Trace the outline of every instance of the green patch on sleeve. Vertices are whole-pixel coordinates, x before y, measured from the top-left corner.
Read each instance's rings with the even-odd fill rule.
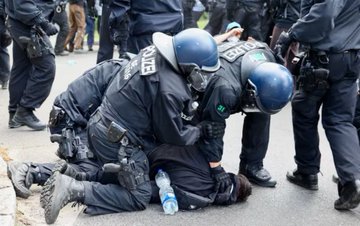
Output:
[[[217,107],[217,110],[222,113],[225,111],[225,107],[222,105],[220,103]]]

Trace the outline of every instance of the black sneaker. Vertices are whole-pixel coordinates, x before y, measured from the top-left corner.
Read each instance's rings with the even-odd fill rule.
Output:
[[[16,123],[25,125],[37,131],[43,130],[46,128],[46,124],[40,121],[34,114],[32,109],[21,107],[23,106],[19,106],[12,120]]]
[[[288,171],[286,177],[288,181],[304,188],[311,190],[318,190],[318,179],[317,174],[305,174],[301,173],[296,170],[292,171]]]
[[[346,210],[353,209],[359,206],[360,200],[360,181],[359,179],[354,181],[348,182],[343,185],[339,185],[339,199],[335,201],[334,206],[335,209],[340,210]]]
[[[240,173],[246,176],[249,180],[251,182],[254,184],[264,187],[275,187],[277,183],[274,179],[273,181],[272,178],[269,172],[261,165],[246,165],[240,164],[240,166],[239,173]]]

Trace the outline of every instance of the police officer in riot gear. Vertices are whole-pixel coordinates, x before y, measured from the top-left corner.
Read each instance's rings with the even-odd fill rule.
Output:
[[[120,41],[127,40],[128,45],[126,51],[136,54],[143,48],[151,44],[152,44],[152,34],[155,32],[161,32],[172,35],[176,34],[184,29],[183,28],[182,0],[166,1],[152,1],[151,4],[145,4],[144,1],[138,0],[128,1],[130,0],[113,0],[110,5],[111,12],[109,20],[110,30],[114,41],[117,45]]]
[[[272,179],[270,174],[263,166],[263,162],[268,146],[269,138],[270,114],[276,113],[282,109],[292,97],[293,85],[292,77],[288,70],[284,67],[275,63],[275,59],[271,51],[265,43],[254,41],[240,41],[238,42],[226,42],[218,46],[220,54],[220,59],[222,67],[216,74],[210,82],[200,102],[198,109],[199,116],[201,120],[208,120],[225,123],[225,121],[231,114],[242,112],[246,114],[244,121],[242,143],[242,150],[240,156],[239,172],[247,176],[250,181],[258,185],[268,187],[275,187],[276,181]],[[199,142],[200,149],[204,154],[212,167],[217,167],[219,172],[224,172],[220,165],[223,152],[223,138],[205,139]]]
[[[297,41],[309,47],[302,62],[300,74],[297,80],[298,89],[292,102],[292,110],[297,169],[287,173],[287,178],[290,182],[310,190],[318,190],[317,174],[320,170],[320,156],[318,130],[319,110],[322,106],[322,123],[331,148],[337,173],[339,177],[338,189],[339,199],[334,202],[335,209],[344,210],[356,208],[360,202],[360,147],[353,121],[356,103],[356,94],[357,88],[356,81],[360,72],[359,62],[360,56],[360,10],[360,2],[348,0],[307,1],[303,0],[301,12],[302,17],[293,25],[287,33],[282,33],[275,48],[279,56],[283,56],[292,42]]]
[[[5,7],[4,0],[0,0],[0,81],[1,89],[6,89],[8,83],[10,71],[10,61],[8,52],[7,48],[11,43],[11,37],[7,29],[6,30],[5,19],[6,21]]]
[[[127,211],[143,210],[151,198],[151,188],[148,176],[149,164],[145,153],[162,143],[181,145],[193,144],[201,138],[210,138],[222,135],[224,131],[224,124],[210,122],[195,126],[183,124],[183,118],[190,117],[193,112],[192,105],[192,99],[189,83],[200,88],[205,88],[208,78],[205,74],[214,72],[220,67],[216,43],[210,34],[200,29],[188,29],[172,37],[161,33],[154,33],[154,44],[144,49],[135,57],[116,75],[107,88],[100,106],[91,117],[88,123],[89,146],[100,166],[103,166],[104,171],[98,171],[92,181],[101,181],[102,183],[86,181],[79,181],[57,172],[51,176],[44,186],[41,198],[41,202],[45,208],[45,218],[47,223],[54,223],[62,207],[73,201],[84,203],[88,208],[84,211],[89,214],[100,214]]]
[[[31,194],[30,188],[32,184],[37,184],[42,186],[51,175],[55,167],[63,170],[66,175],[85,178],[89,178],[92,176],[85,174],[99,167],[92,153],[87,146],[88,142],[86,130],[86,126],[91,115],[101,103],[102,98],[109,83],[115,76],[129,61],[123,59],[119,60],[111,60],[103,62],[97,66],[87,71],[81,76],[70,84],[66,90],[55,98],[53,108],[50,113],[49,122],[48,126],[52,135],[51,136],[52,141],[60,143],[57,152],[57,156],[71,164],[66,164],[62,163],[57,165],[52,163],[31,163],[27,162],[23,163],[13,162],[8,162],[8,175],[13,183],[17,197],[28,198]]]
[[[45,130],[46,124],[42,122],[34,115],[33,111],[41,105],[49,95],[55,75],[55,58],[53,49],[48,36],[55,35],[58,31],[55,25],[49,22],[55,6],[55,2],[44,0],[5,0],[6,10],[8,17],[8,27],[13,40],[13,63],[11,71],[9,87],[10,100],[9,103],[9,128],[14,128],[25,125],[35,130]]]

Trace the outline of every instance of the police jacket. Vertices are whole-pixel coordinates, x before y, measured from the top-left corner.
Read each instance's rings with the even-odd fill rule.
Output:
[[[110,16],[109,21],[111,27],[116,27],[116,24],[121,24],[125,17],[126,12],[129,16],[130,20],[129,29],[130,35],[135,36],[137,35],[152,34],[157,31],[163,32],[164,33],[175,34],[183,29],[183,25],[182,4],[181,0],[161,1],[135,0],[113,0],[110,5],[111,12]]]
[[[55,7],[55,0],[5,0],[6,12],[9,17],[14,20],[20,21],[24,24],[31,26],[36,24],[43,20],[44,18],[50,21]]]
[[[127,135],[131,142],[137,145],[141,145],[145,151],[151,150],[160,143],[167,143],[177,145],[190,145],[195,143],[201,134],[199,128],[189,125],[184,124],[183,119],[188,117],[193,113],[191,92],[187,83],[183,76],[176,72],[172,67],[158,51],[154,44],[145,48],[124,67],[113,80],[108,87],[101,105],[98,110],[107,121],[113,121],[128,131]]]
[[[197,110],[200,121],[204,120],[213,121],[224,123],[227,118],[232,114],[237,113],[242,111],[241,104],[241,95],[249,73],[248,68],[251,68],[249,64],[258,60],[274,62],[273,54],[267,45],[264,43],[253,41],[248,42],[244,41],[241,41],[236,43],[226,42],[218,46],[220,55],[221,67],[212,78],[209,83]],[[217,162],[221,160],[223,152],[223,141],[222,137],[217,139],[203,139],[199,141],[199,145],[200,149],[204,154],[209,162]],[[251,53],[255,53],[259,50],[264,51],[257,59],[255,56],[253,60],[244,60],[245,55],[251,57]]]
[[[68,86],[67,90],[59,95],[55,98],[54,105],[64,110],[67,115],[76,125],[85,128],[90,117],[100,105],[105,92],[110,82],[121,69],[128,61],[126,60],[114,60],[116,59],[102,62],[95,67],[87,71]]]
[[[289,33],[295,40],[308,45],[314,50],[322,50],[330,52],[337,53],[353,49],[360,49],[360,1],[348,0],[303,0],[301,12],[302,18],[297,21],[292,27]]]

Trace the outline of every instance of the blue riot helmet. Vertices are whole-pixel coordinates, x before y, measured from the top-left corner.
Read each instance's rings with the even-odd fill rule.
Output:
[[[183,74],[194,89],[200,92],[204,92],[209,80],[212,76],[220,67],[219,56],[216,43],[212,36],[207,32],[201,29],[195,28],[191,28],[182,31],[174,36],[172,37],[160,32],[153,33],[153,42],[159,51],[177,72]]]
[[[274,114],[280,111],[291,99],[293,92],[294,85],[291,73],[283,66],[279,64],[271,62],[263,62],[259,64],[258,63],[250,73],[247,79],[243,92],[241,105],[244,112],[261,112],[269,114]]]

